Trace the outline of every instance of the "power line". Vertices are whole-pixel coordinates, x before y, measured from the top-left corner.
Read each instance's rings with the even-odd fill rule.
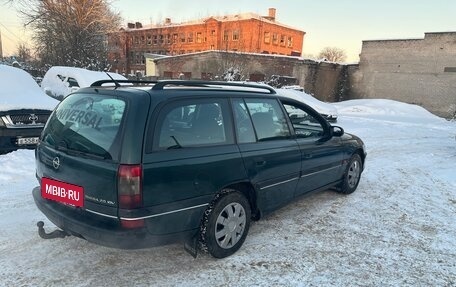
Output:
[[[4,24],[0,22],[0,26],[1,26],[7,30],[5,31],[7,31],[12,35],[18,39],[20,41],[24,41],[14,33],[9,30]]]

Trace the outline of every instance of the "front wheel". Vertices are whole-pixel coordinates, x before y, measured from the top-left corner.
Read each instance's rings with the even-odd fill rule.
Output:
[[[224,194],[218,198],[209,214],[208,215],[206,223],[206,231],[204,235],[205,244],[209,253],[216,258],[223,258],[231,255],[237,251],[242,245],[245,240],[249,229],[251,217],[251,210],[249,202],[242,193],[234,190]]]
[[[343,179],[343,181],[339,190],[340,193],[347,194],[353,193],[356,189],[359,183],[362,171],[362,162],[361,157],[357,154],[353,154],[347,166]]]

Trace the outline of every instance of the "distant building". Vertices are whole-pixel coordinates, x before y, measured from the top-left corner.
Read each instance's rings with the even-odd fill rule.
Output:
[[[118,32],[110,34],[108,38],[109,53],[108,60],[112,66],[111,70],[119,73],[134,74],[140,72],[145,75],[145,53],[161,55],[178,55],[211,50],[247,52],[266,54],[271,54],[295,56],[301,56],[305,32],[280,23],[276,21],[276,8],[270,8],[267,17],[252,13],[222,16],[215,16],[184,23],[173,23],[169,17],[162,24],[144,26],[138,22],[129,24]]]
[[[352,98],[386,98],[413,104],[417,104],[438,115],[445,117],[450,117],[456,112],[456,32],[436,32],[434,33],[425,33],[425,38],[415,39],[377,40],[363,41],[360,57],[359,68],[355,70],[350,78]]]

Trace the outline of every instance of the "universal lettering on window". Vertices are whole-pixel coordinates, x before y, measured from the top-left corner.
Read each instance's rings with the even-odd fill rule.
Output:
[[[75,109],[62,109],[57,111],[57,117],[58,119],[63,121],[63,120],[71,122],[77,123],[91,127],[98,130],[101,122],[103,118],[96,113],[92,111],[87,111]]]

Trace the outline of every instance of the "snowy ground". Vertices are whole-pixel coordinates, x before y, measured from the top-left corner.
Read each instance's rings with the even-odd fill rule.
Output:
[[[357,191],[347,197],[330,191],[309,195],[253,224],[242,248],[231,257],[219,261],[203,254],[195,260],[185,252],[180,244],[136,251],[125,251],[101,247],[73,237],[64,239],[46,240],[38,238],[36,222],[45,218],[34,205],[30,190],[38,183],[34,176],[34,151],[17,151],[0,157],[0,286],[253,286],[335,286],[456,286],[456,124],[431,116],[420,108],[391,101],[360,100],[337,104],[340,125],[347,131],[359,135],[366,143],[368,155],[366,168]]]

